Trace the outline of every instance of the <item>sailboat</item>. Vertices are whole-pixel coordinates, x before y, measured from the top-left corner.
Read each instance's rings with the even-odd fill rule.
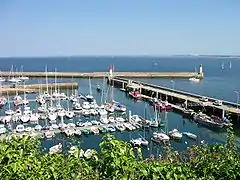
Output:
[[[8,106],[8,110],[5,111],[5,114],[8,115],[12,115],[15,113],[13,112],[15,111],[11,110],[9,97],[8,92],[7,90],[7,97],[8,101],[7,99]]]
[[[0,80],[0,82],[5,82],[6,80],[3,76],[1,70],[0,71],[1,75]]]
[[[46,77],[46,91],[44,91],[43,96],[44,99],[47,100],[51,99],[51,95],[49,94],[48,81],[47,67],[46,65],[45,69]]]
[[[230,70],[232,68],[232,64],[230,60],[229,65]]]
[[[25,83],[24,81],[24,97],[22,101],[23,106],[24,105],[28,105],[29,103],[29,101],[26,96]]]
[[[21,72],[22,76],[19,77],[20,80],[24,81],[29,80],[29,77],[25,76],[23,76],[23,69],[23,65],[21,65]]]
[[[91,82],[90,76],[89,78],[89,93],[90,94],[86,95],[86,98],[88,102],[92,102],[94,99],[92,95]]]
[[[60,98],[60,94],[57,89],[57,71],[55,67],[55,81],[54,85],[55,89],[52,95],[53,98],[55,99],[59,99]]]
[[[160,143],[160,142],[167,143],[169,142],[170,138],[167,134],[168,131],[167,130],[168,125],[166,123],[165,130],[166,131],[161,130],[163,131],[159,133],[160,132],[154,132],[152,137],[151,139],[153,142]],[[165,112],[165,119],[167,123],[167,112]]]
[[[154,113],[155,111],[155,116],[153,120],[150,122],[149,126],[152,127],[157,128],[159,126],[158,119],[158,111],[155,106],[155,110]]]
[[[72,119],[74,115],[74,112],[72,111],[70,111],[69,106],[69,101],[67,101],[67,111],[65,113],[66,117],[70,119]],[[68,91],[67,94],[68,96]]]
[[[18,78],[14,76],[13,69],[13,64],[10,71],[10,76],[12,73],[13,77],[9,78],[11,77],[9,77],[8,81],[12,83],[17,83],[21,82],[21,79]]]

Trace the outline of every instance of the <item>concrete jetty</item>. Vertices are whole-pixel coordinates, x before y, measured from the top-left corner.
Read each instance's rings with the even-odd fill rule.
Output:
[[[114,72],[114,76],[120,77],[131,78],[189,78],[193,77],[202,79],[203,78],[203,74],[201,74],[193,72]],[[55,78],[56,75],[58,79],[59,78],[100,78],[107,77],[109,76],[109,72],[56,72],[58,73],[52,72],[48,72],[47,75],[50,78]],[[21,73],[14,73],[16,77],[21,76],[26,76],[32,78],[42,78],[46,77],[46,73],[44,72],[25,72]],[[2,77],[7,77],[11,76],[11,73],[7,72],[2,72]]]
[[[240,109],[238,108],[238,104],[232,102],[221,100],[218,101],[222,101],[222,105],[220,106],[214,104],[214,102],[219,99],[204,96],[209,99],[208,100],[207,102],[203,102],[199,99],[203,96],[201,95],[196,94],[178,90],[165,87],[138,81],[116,77],[113,77],[108,80],[110,84],[115,86],[126,90],[126,92],[131,91],[137,90],[143,95],[152,98],[156,98],[164,100],[168,100],[168,102],[174,105],[178,105],[180,104],[192,109],[196,111],[203,111],[208,114],[211,115],[216,115],[221,117],[225,117],[227,113],[231,118],[233,120],[233,124],[236,125],[240,125],[239,119],[240,113]]]
[[[108,72],[13,72],[15,73],[9,72],[1,72],[1,75],[8,78],[13,76],[17,77],[26,76],[32,78],[38,78],[42,77],[57,78],[94,78],[113,77],[111,76],[126,78],[190,78],[194,77],[197,78],[202,79],[204,75],[202,65],[200,65],[199,70],[199,72],[119,72],[113,71],[113,67],[111,65]]]
[[[54,89],[56,87],[61,90],[62,89],[74,89],[78,88],[78,83],[74,82],[70,82],[72,83],[65,83],[47,84],[38,84],[20,85],[13,86],[9,85],[2,85],[1,88],[1,92],[4,96],[5,95],[8,93],[8,95],[15,95],[17,91],[18,94],[23,94],[25,90],[25,92],[37,92],[40,90],[38,89],[45,90],[48,88],[51,89],[51,88]]]

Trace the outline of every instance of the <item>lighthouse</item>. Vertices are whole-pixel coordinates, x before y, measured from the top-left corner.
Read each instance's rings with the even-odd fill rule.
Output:
[[[203,68],[202,64],[200,64],[199,69],[199,73],[202,77],[203,75]]]
[[[109,75],[111,79],[113,76],[113,65],[110,65],[109,68]]]

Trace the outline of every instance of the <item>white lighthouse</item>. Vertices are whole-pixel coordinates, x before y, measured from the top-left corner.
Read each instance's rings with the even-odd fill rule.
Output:
[[[199,69],[199,74],[203,76],[203,68],[202,64],[200,64]]]
[[[113,65],[110,65],[109,68],[109,75],[112,79],[113,75]]]

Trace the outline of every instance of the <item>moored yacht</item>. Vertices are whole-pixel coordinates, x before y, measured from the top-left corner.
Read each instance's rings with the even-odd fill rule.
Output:
[[[154,132],[153,135],[153,137],[151,139],[152,141],[157,143],[164,142],[168,142],[170,140],[169,136],[164,133],[158,133]]]
[[[197,139],[197,135],[194,134],[190,132],[184,132],[182,133],[188,137],[188,138],[196,140]]]
[[[21,132],[25,131],[25,129],[24,125],[20,125],[22,124],[16,126],[16,132],[22,133]]]
[[[7,130],[4,125],[5,124],[0,124],[0,134],[3,134],[7,132]]]
[[[173,131],[169,131],[169,136],[173,138],[173,139],[180,140],[182,137],[182,133],[181,133],[176,129],[171,130]]]

